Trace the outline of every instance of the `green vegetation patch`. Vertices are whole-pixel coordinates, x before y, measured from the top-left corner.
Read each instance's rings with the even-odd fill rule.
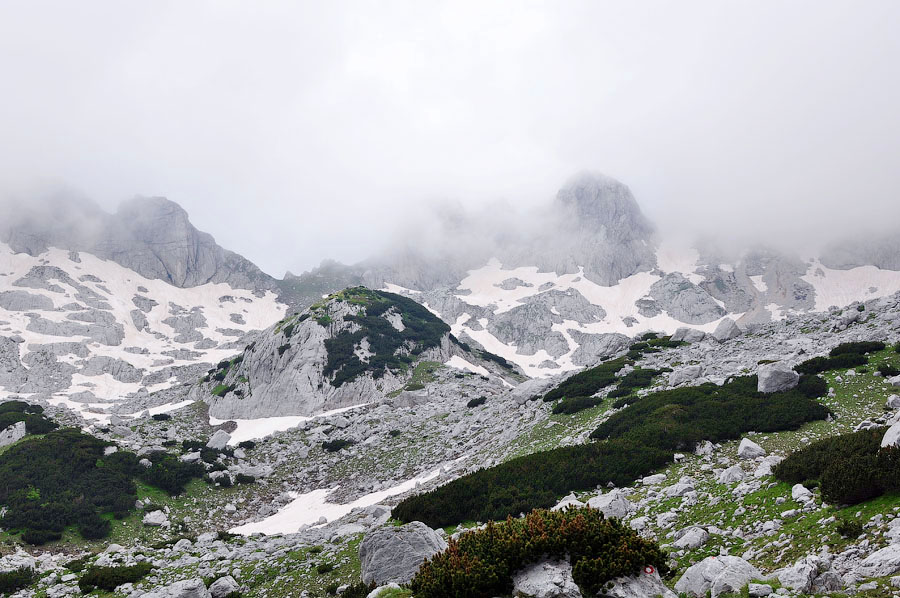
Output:
[[[0,404],[0,431],[19,422],[25,422],[27,434],[44,434],[58,427],[57,424],[43,415],[43,407],[16,400],[12,400]]]
[[[569,558],[573,566],[573,579],[587,595],[601,594],[607,582],[617,577],[638,574],[643,566],[656,566],[662,575],[668,573],[666,555],[655,542],[640,537],[631,529],[617,520],[608,520],[597,510],[586,508],[570,508],[563,511],[534,510],[522,519],[509,518],[502,524],[489,523],[487,528],[463,535],[459,540],[450,540],[448,548],[425,563],[413,579],[410,586],[415,596],[423,598],[487,598],[511,594],[513,573],[546,557]]]
[[[821,440],[793,453],[774,468],[773,473],[778,479],[792,484],[801,483],[812,486],[818,484],[824,500],[837,504],[857,504],[885,494],[900,492],[900,449],[893,447],[882,448],[880,444],[886,428],[874,428]]]
[[[108,536],[111,526],[110,521],[101,515],[109,513],[120,519],[133,509],[137,494],[134,478],[139,478],[153,485],[175,493],[183,490],[186,480],[203,475],[203,466],[183,463],[173,456],[163,453],[151,454],[152,467],[142,467],[133,453],[121,450],[105,457],[104,450],[111,444],[75,429],[53,430],[42,437],[29,438],[11,447],[0,456],[0,502],[9,508],[1,520],[3,528],[23,532],[23,540],[35,544],[58,540],[68,526],[75,525],[84,539],[98,539]]]
[[[371,290],[363,287],[354,287],[337,294],[333,297],[363,307],[358,314],[345,316],[345,320],[354,322],[361,327],[355,332],[344,331],[325,341],[328,357],[324,370],[325,376],[333,376],[331,383],[335,388],[368,372],[376,378],[382,377],[386,370],[397,371],[403,370],[413,361],[413,357],[428,349],[438,346],[444,334],[449,333],[450,327],[415,301],[392,293]],[[365,363],[355,354],[355,348],[364,338],[368,340],[369,350],[373,353]],[[404,330],[398,331],[383,315],[393,308],[400,315]]]
[[[142,562],[132,566],[101,567],[93,566],[89,568],[79,580],[78,584],[82,592],[86,593],[98,588],[103,590],[110,591],[121,585],[128,583],[135,583],[147,575],[152,569],[152,565],[147,562]]]
[[[689,451],[702,440],[717,442],[736,438],[748,431],[770,432],[797,429],[805,422],[826,418],[830,411],[812,398],[826,393],[827,385],[820,378],[804,376],[797,388],[783,393],[763,394],[757,392],[757,377],[751,376],[736,379],[721,387],[712,384],[655,392],[615,414],[591,434],[600,442],[559,448],[531,454],[468,474],[429,492],[408,498],[393,509],[393,516],[405,522],[419,520],[433,527],[444,527],[468,520],[487,521],[551,506],[565,493],[591,489],[610,482],[622,488],[670,462],[675,451]]]

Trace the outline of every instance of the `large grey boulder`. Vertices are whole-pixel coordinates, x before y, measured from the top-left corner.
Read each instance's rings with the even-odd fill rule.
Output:
[[[900,421],[890,426],[886,431],[881,442],[881,447],[895,447],[900,446]]]
[[[745,477],[745,473],[740,465],[734,465],[722,471],[718,476],[717,481],[722,484],[730,484],[743,481]]]
[[[723,342],[739,337],[743,332],[731,318],[724,318],[717,326],[711,335],[718,341]]]
[[[673,545],[680,549],[694,549],[698,548],[707,542],[709,538],[709,533],[701,527],[693,526],[676,534],[677,537]]]
[[[14,443],[23,438],[27,432],[25,422],[17,422],[0,431],[0,447],[4,447]]]
[[[739,557],[726,555],[708,557],[688,568],[675,585],[676,592],[682,592],[693,598],[705,598],[708,591],[711,598],[717,598],[720,594],[728,592],[737,592],[752,579],[761,577],[761,572],[745,560]]]
[[[743,438],[740,443],[738,449],[738,457],[746,459],[754,459],[766,455],[766,451],[756,443],[747,438]]]
[[[550,560],[543,560],[528,566],[515,574],[513,578],[513,595],[523,598],[583,598],[580,590],[574,581],[571,564],[567,560],[554,559]]]
[[[800,375],[784,363],[776,362],[777,363],[767,364],[760,366],[757,372],[758,382],[758,391],[762,393],[769,393],[782,392],[793,389],[798,385]]]
[[[671,337],[671,341],[679,341],[689,343],[694,343],[701,342],[706,337],[706,333],[696,329],[685,327],[679,327]]]
[[[891,544],[873,553],[863,560],[861,564],[856,568],[855,573],[862,577],[881,577],[893,574],[900,570],[900,544]]]
[[[791,566],[776,572],[777,577],[782,586],[792,589],[803,594],[837,591],[842,589],[843,584],[839,575],[830,569],[830,565],[822,559],[816,556],[808,556]]]
[[[626,498],[624,490],[619,489],[615,489],[606,494],[595,497],[589,500],[587,504],[591,507],[600,510],[606,518],[624,518],[634,509],[634,505]]]
[[[203,580],[199,578],[180,581],[142,595],[141,598],[212,598],[211,592],[207,589]]]
[[[217,430],[209,440],[206,446],[215,450],[223,450],[231,439],[231,435],[223,430]]]
[[[231,575],[227,575],[216,580],[209,587],[209,591],[212,597],[213,598],[224,598],[233,592],[240,591],[240,586]]]
[[[145,526],[154,527],[160,527],[169,525],[168,515],[163,510],[156,510],[145,514],[142,521]]]
[[[630,577],[622,577],[613,579],[608,587],[603,591],[603,595],[612,598],[677,598],[675,593],[668,589],[663,583],[654,567],[645,567],[640,574]]]
[[[669,374],[668,382],[670,386],[675,386],[695,380],[701,376],[703,371],[701,365],[689,365],[677,369]]]
[[[398,527],[389,526],[380,528],[366,535],[359,546],[359,555],[361,566],[361,576],[364,583],[375,583],[381,585],[393,582],[403,584],[410,581],[424,561],[447,547],[446,542],[424,523],[414,521],[406,525]]]

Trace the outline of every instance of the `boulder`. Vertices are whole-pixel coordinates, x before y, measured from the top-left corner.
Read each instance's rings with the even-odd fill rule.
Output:
[[[758,391],[762,393],[768,393],[783,392],[795,388],[799,382],[799,374],[784,363],[777,362],[770,364],[766,364],[759,367],[757,372],[758,382]]]
[[[391,583],[378,587],[367,595],[366,598],[378,598],[384,594],[385,596],[390,592],[395,592],[402,589],[397,583]]]
[[[681,384],[695,380],[702,375],[702,369],[700,365],[692,365],[679,368],[668,375],[668,384],[671,386],[677,386]]]
[[[566,560],[543,560],[526,567],[515,574],[513,578],[513,595],[524,598],[582,598],[582,594],[573,579],[571,564]]]
[[[728,592],[739,592],[751,579],[760,578],[762,573],[744,559],[734,556],[710,556],[688,568],[675,585],[675,590],[680,593],[684,593],[693,598],[705,598],[708,591],[711,598],[717,598],[720,594]]]
[[[361,566],[361,576],[364,583],[375,583],[381,585],[392,582],[402,584],[409,582],[424,561],[447,547],[446,542],[424,523],[414,521],[406,525],[398,527],[389,526],[377,529],[365,536],[359,547],[359,555]]]
[[[809,489],[805,488],[802,484],[798,483],[792,487],[792,499],[798,502],[803,503],[807,502],[812,499],[812,493]]]
[[[673,544],[680,549],[694,549],[698,548],[707,542],[709,538],[709,534],[704,528],[694,526],[682,531],[680,535]]]
[[[623,490],[615,489],[606,494],[595,497],[589,500],[587,504],[591,507],[600,510],[606,518],[624,518],[634,509],[633,504],[627,499]]]
[[[748,593],[751,598],[763,598],[773,593],[773,590],[771,586],[767,584],[758,584],[752,583],[748,585]]]
[[[612,598],[677,598],[676,594],[667,588],[662,582],[657,571],[651,566],[646,566],[638,576],[614,578],[611,582],[611,587],[604,588],[603,595]]]
[[[747,438],[743,438],[740,443],[738,449],[738,457],[746,459],[753,459],[766,455],[766,451],[759,446],[759,445]]]
[[[202,579],[196,578],[195,579],[180,581],[166,586],[142,595],[141,598],[213,598]]]
[[[772,475],[774,467],[783,460],[783,457],[773,455],[765,457],[754,472],[753,475],[754,478],[760,478],[765,476]]]
[[[900,375],[899,375],[888,379],[887,382],[893,386],[896,387],[900,387]]]
[[[722,342],[733,339],[740,336],[743,332],[731,318],[725,317],[727,318],[722,319],[713,332],[712,335],[717,341]]]
[[[722,471],[718,477],[718,482],[722,484],[729,484],[743,481],[745,476],[744,472],[740,465],[735,465]]]
[[[890,426],[886,431],[881,442],[881,447],[895,447],[900,446],[900,421]]]
[[[205,447],[220,451],[223,450],[231,439],[231,435],[223,430],[217,430],[209,440]]]
[[[163,510],[155,510],[144,515],[143,519],[143,523],[145,526],[156,527],[165,526],[169,524],[168,516]]]
[[[209,587],[209,591],[212,597],[213,598],[224,598],[230,594],[240,590],[240,586],[231,575],[227,575],[216,580]]]
[[[672,336],[671,340],[689,343],[696,343],[702,341],[707,335],[702,331],[686,327],[679,327]]]
[[[579,507],[583,506],[583,503],[576,498],[574,494],[570,494],[562,499],[558,504],[551,508],[551,510],[556,511],[562,510],[570,506]]]
[[[25,422],[17,422],[0,431],[0,447],[4,447],[14,443],[23,438],[27,432]]]
[[[886,407],[892,409],[900,409],[900,396],[896,395],[897,394],[892,394],[887,398],[886,403]]]
[[[900,545],[896,544],[892,544],[873,553],[863,560],[861,564],[855,570],[856,574],[862,577],[881,577],[893,574],[900,570]]]

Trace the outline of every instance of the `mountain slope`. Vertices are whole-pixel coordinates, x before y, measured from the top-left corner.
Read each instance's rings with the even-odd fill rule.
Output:
[[[500,381],[520,379],[513,367],[504,367],[482,354],[476,353],[450,335],[450,327],[415,301],[391,293],[354,287],[332,295],[300,314],[291,315],[265,330],[236,359],[220,363],[191,394],[192,398],[205,400],[210,406],[210,416],[219,419],[240,419],[295,415],[309,415],[398,396],[404,391],[423,391],[423,399],[429,391],[423,377],[416,378],[420,368],[447,363],[481,372]]]

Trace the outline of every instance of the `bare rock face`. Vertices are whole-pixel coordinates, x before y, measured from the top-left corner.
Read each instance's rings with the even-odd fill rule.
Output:
[[[680,273],[669,273],[651,286],[650,294],[660,308],[676,319],[689,324],[705,324],[719,319],[726,315],[726,311],[704,290],[691,282]]]
[[[743,332],[731,318],[726,318],[721,321],[712,334],[713,337],[720,342],[724,342],[739,337]]]
[[[18,422],[9,426],[0,432],[0,447],[7,446],[25,437],[27,431],[25,422]]]
[[[581,598],[582,594],[573,578],[572,567],[567,559],[541,560],[516,573],[513,578],[513,595],[531,598]]]
[[[34,208],[24,207],[16,210],[0,227],[0,241],[7,243],[16,251],[36,256],[53,247],[68,249],[75,255],[82,251],[113,261],[148,278],[164,280],[178,287],[192,287],[211,282],[225,282],[237,288],[250,289],[276,289],[275,281],[246,259],[218,246],[211,235],[199,231],[191,224],[187,214],[178,204],[161,197],[138,197],[122,204],[116,214],[108,214],[91,201],[60,195],[43,201],[36,199]],[[55,218],[46,218],[48,212]]]
[[[382,527],[366,535],[359,546],[359,555],[361,566],[361,576],[364,583],[376,582],[379,586],[390,582],[402,584],[410,582],[424,561],[447,547],[447,543],[426,525],[420,522],[413,522],[400,527]]]
[[[799,374],[787,365],[783,363],[779,362],[778,363],[766,364],[760,367],[757,372],[758,380],[758,391],[762,393],[768,393],[783,392],[795,388],[799,382]]]
[[[675,586],[675,590],[680,593],[684,593],[693,598],[701,598],[709,595],[713,598],[717,598],[721,594],[731,592],[737,592],[752,579],[759,578],[762,573],[745,560],[735,556],[715,556],[706,558],[700,562],[688,568]]]

